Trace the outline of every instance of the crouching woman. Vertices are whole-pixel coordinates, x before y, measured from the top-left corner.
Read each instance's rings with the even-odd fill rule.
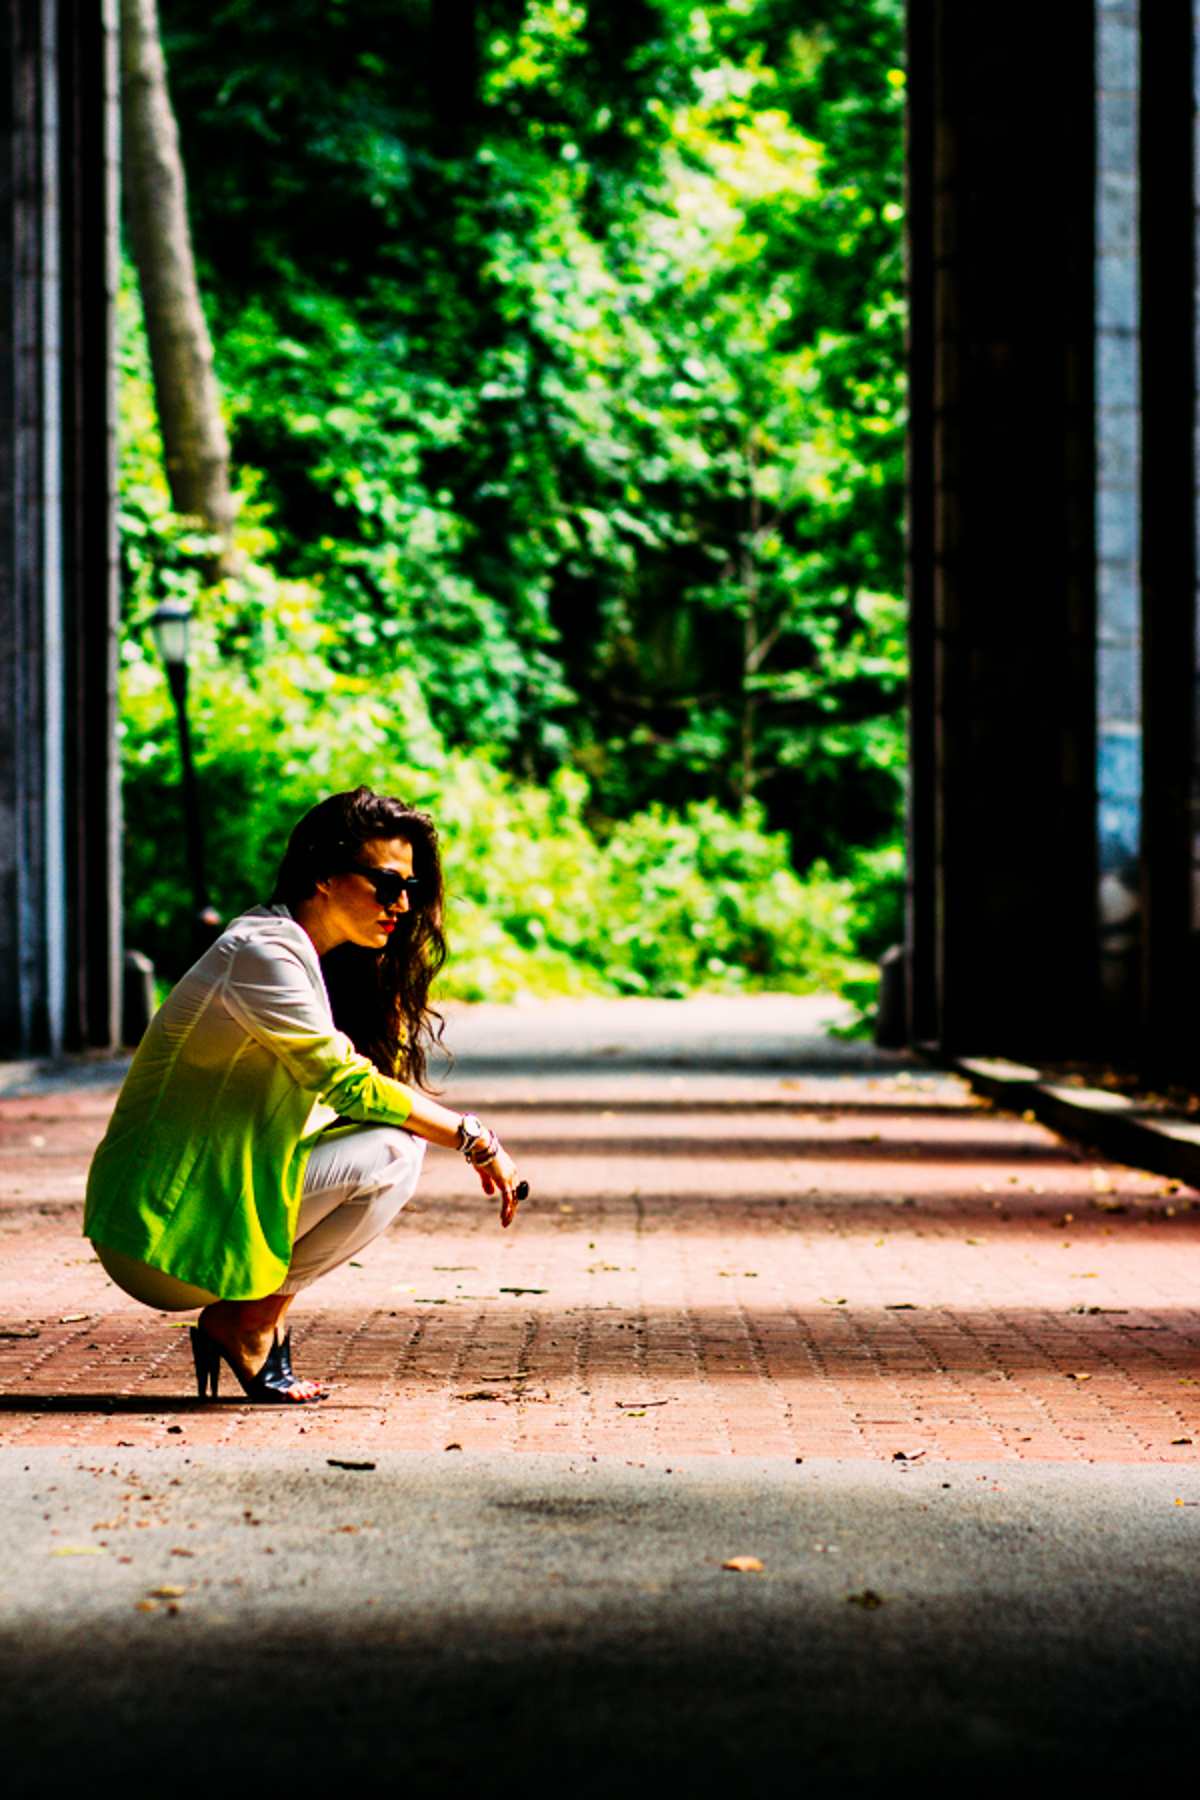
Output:
[[[299,1291],[362,1251],[393,1220],[415,1191],[427,1142],[459,1149],[478,1172],[486,1194],[498,1193],[505,1226],[526,1190],[511,1158],[481,1121],[442,1107],[421,1090],[436,1017],[429,1008],[429,986],[445,959],[442,872],[433,822],[399,801],[362,788],[326,799],[301,819],[288,844],[271,901],[236,918],[166,998],[138,1049],[89,1174],[84,1230],[112,1281],[138,1301],[160,1310],[202,1309],[191,1336],[199,1394],[217,1393],[220,1364],[226,1362],[249,1399],[269,1405],[320,1400],[322,1386],[294,1376],[285,1316]],[[338,1117],[314,1130],[314,1109],[322,1104]]]

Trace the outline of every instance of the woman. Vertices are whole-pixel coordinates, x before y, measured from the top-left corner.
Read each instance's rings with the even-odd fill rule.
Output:
[[[191,1335],[199,1393],[216,1395],[220,1363],[226,1361],[249,1399],[273,1405],[321,1399],[321,1386],[294,1377],[283,1321],[297,1292],[355,1255],[387,1227],[415,1191],[426,1141],[460,1150],[480,1175],[485,1194],[500,1193],[502,1225],[508,1225],[527,1190],[495,1135],[472,1116],[450,1112],[421,1091],[432,1032],[429,987],[445,959],[442,876],[435,831],[429,817],[365,788],[332,796],[310,811],[292,834],[271,901],[237,918],[169,995],[139,1047],[90,1170],[84,1228],[109,1276],[132,1297],[159,1310],[203,1309]],[[332,1108],[339,1121],[313,1130],[316,1104]]]

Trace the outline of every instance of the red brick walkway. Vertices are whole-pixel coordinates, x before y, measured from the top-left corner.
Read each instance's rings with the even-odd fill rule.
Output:
[[[1083,1157],[1043,1128],[992,1113],[950,1081],[779,1081],[767,1101],[700,1107],[603,1099],[571,1110],[530,1101],[488,1114],[520,1157],[535,1196],[504,1234],[456,1159],[434,1151],[420,1199],[368,1254],[305,1295],[294,1313],[299,1368],[331,1379],[334,1395],[321,1409],[272,1411],[194,1401],[186,1332],[112,1289],[78,1233],[86,1164],[113,1097],[96,1091],[0,1102],[0,1445],[264,1446],[308,1441],[349,1457],[382,1448],[619,1452],[634,1460],[684,1454],[1194,1462],[1200,1454],[1200,1200],[1162,1179]]]

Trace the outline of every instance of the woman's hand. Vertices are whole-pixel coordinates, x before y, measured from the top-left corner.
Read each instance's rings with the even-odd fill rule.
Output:
[[[499,1193],[501,1200],[500,1222],[505,1228],[511,1223],[519,1203],[529,1195],[528,1183],[518,1179],[516,1165],[500,1144],[495,1134],[472,1114],[460,1115],[450,1111],[418,1090],[409,1089],[411,1108],[405,1123],[406,1129],[427,1141],[461,1151],[479,1175],[485,1194]]]
[[[485,1194],[490,1196],[494,1192],[499,1192],[501,1199],[500,1221],[503,1228],[507,1228],[511,1223],[520,1200],[526,1196],[528,1189],[526,1182],[518,1182],[516,1165],[502,1146],[498,1145],[489,1161],[476,1165]]]

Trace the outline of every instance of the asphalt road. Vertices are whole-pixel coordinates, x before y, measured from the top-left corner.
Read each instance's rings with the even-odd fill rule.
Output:
[[[920,1466],[700,1458],[643,1466],[620,1458],[383,1456],[371,1468],[343,1469],[302,1455],[186,1458],[162,1450],[92,1459],[47,1450],[3,1453],[1,1724],[7,1794],[52,1795],[91,1772],[125,1796],[279,1786],[283,1792],[645,1794],[665,1788],[712,1796],[747,1782],[797,1794],[905,1792],[943,1783],[990,1795],[1031,1780],[1091,1793],[1191,1775],[1200,1667],[1200,1482],[1178,1469],[943,1464]],[[756,1571],[721,1567],[738,1556],[762,1563]]]

